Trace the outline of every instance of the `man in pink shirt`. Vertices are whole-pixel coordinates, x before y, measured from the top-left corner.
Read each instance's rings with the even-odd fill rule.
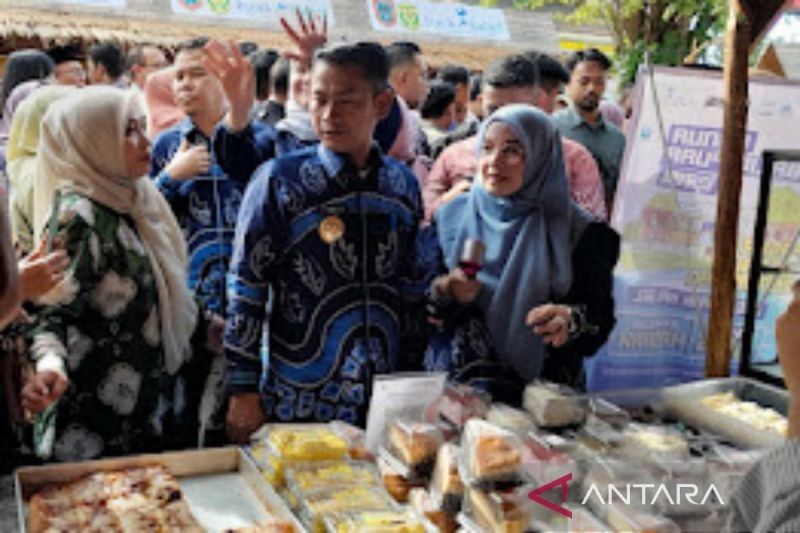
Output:
[[[569,77],[563,66],[546,54],[531,53],[524,55],[511,55],[497,60],[489,65],[483,75],[482,106],[485,118],[504,105],[518,103],[534,105],[550,115],[555,109],[556,101],[562,86]],[[470,188],[472,179],[477,172],[477,137],[473,136],[450,146],[438,157],[428,177],[423,192],[427,220],[431,220],[436,209]],[[579,206],[600,220],[607,221],[608,217],[599,170],[590,152],[578,143],[567,139],[562,139],[566,172],[572,197]]]

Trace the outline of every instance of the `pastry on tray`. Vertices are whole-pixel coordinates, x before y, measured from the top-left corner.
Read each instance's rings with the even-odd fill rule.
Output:
[[[464,438],[468,463],[468,472],[472,481],[476,483],[496,481],[511,481],[519,477],[523,459],[521,442],[518,435],[478,419],[471,419],[465,427]]]
[[[70,483],[46,486],[31,497],[28,507],[28,531],[32,533],[60,531],[88,531],[93,530],[133,532],[144,531],[172,531],[199,532],[203,531],[184,501],[177,481],[160,465],[109,472],[99,472]]]
[[[439,450],[437,457],[431,484],[431,491],[441,502],[441,507],[448,512],[455,513],[459,510],[463,493],[463,485],[460,474],[458,470],[458,457],[460,452],[458,447],[451,443],[446,443]]]
[[[700,401],[703,405],[721,414],[729,416],[759,431],[772,432],[784,437],[788,434],[788,419],[774,409],[761,406],[755,402],[737,399],[733,391],[704,396]]]
[[[568,393],[565,388],[552,383],[541,382],[537,381],[528,385],[525,389],[523,399],[524,408],[532,415],[540,427],[563,427],[577,424],[583,421],[584,412],[573,395]]]
[[[484,531],[491,533],[521,533],[525,530],[526,520],[524,511],[506,495],[498,492],[487,492],[474,488],[468,488],[468,497],[469,511],[474,522]]]
[[[443,441],[441,431],[435,426],[429,423],[402,419],[397,419],[390,424],[388,439],[390,449],[398,459],[411,468],[418,469],[425,466],[431,467],[437,452]]]

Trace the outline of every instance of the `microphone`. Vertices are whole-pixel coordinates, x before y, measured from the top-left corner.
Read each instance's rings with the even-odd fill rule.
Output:
[[[485,246],[482,241],[475,239],[466,239],[463,244],[461,253],[458,265],[464,272],[469,279],[475,279],[478,273],[483,266],[485,251]]]

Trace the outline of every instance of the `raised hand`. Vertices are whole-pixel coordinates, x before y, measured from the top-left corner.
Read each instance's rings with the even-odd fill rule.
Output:
[[[250,61],[244,56],[234,42],[229,41],[227,45],[217,40],[211,40],[204,48],[205,53],[203,61],[205,66],[211,74],[218,78],[222,86],[230,107],[226,121],[229,128],[234,131],[239,131],[245,128],[249,123],[251,110],[255,101],[255,78]]]
[[[316,49],[323,47],[327,41],[327,16],[322,16],[321,25],[317,25],[317,20],[308,12],[305,18],[298,7],[296,11],[298,30],[294,29],[285,18],[281,18],[280,22],[287,35],[293,43],[293,48],[283,52],[285,56],[293,60],[301,62],[305,65],[309,65]]]

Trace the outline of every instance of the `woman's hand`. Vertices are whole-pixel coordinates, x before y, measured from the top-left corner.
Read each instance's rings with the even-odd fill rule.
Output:
[[[38,247],[34,251],[19,262],[19,276],[21,284],[23,300],[31,300],[46,294],[63,280],[64,273],[70,262],[66,252],[62,250],[54,251],[50,253],[46,253],[46,242],[43,238]]]
[[[557,348],[563,346],[567,341],[569,337],[569,326],[572,320],[571,309],[566,305],[548,304],[538,306],[530,310],[526,318],[526,325],[532,328],[534,333],[543,337],[544,342]]]
[[[434,282],[435,289],[439,295],[445,298],[453,299],[462,304],[470,304],[477,296],[481,287],[481,283],[475,279],[472,279],[466,276],[462,269],[456,268],[447,274],[439,277]]]
[[[778,355],[783,374],[786,387],[789,394],[789,421],[787,437],[792,438],[800,438],[800,279],[794,283],[794,298],[784,313],[777,319],[775,330]]]
[[[66,376],[60,372],[52,370],[48,370],[34,374],[25,385],[22,390],[22,407],[34,415],[38,415],[50,405],[61,397],[67,389],[69,382]]]

